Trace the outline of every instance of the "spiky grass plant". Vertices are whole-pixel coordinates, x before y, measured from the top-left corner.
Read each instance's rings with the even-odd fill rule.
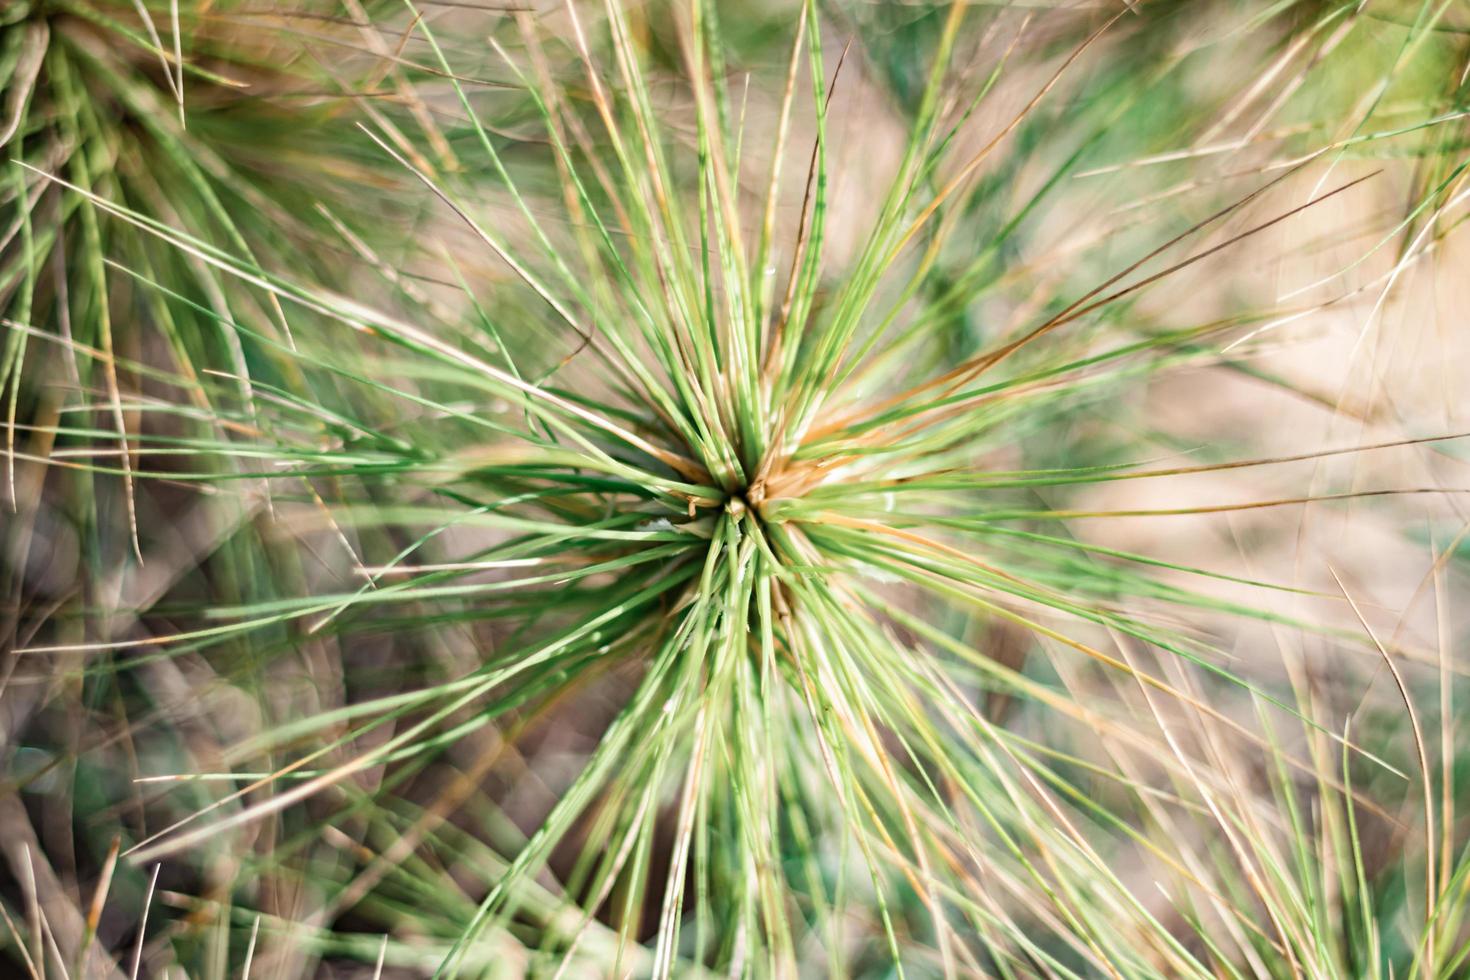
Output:
[[[962,6],[929,12],[923,82],[907,101],[907,135],[877,196],[837,182],[832,131],[845,77],[812,3],[795,11],[785,61],[751,89],[733,83],[718,5],[677,5],[652,18],[611,2],[595,13],[568,5],[554,32],[521,15],[495,34],[512,98],[529,98],[543,131],[544,165],[530,177],[481,118],[499,96],[468,88],[432,26],[411,12],[489,180],[434,176],[388,134],[381,150],[439,197],[499,267],[446,258],[464,317],[442,318],[413,292],[370,305],[70,181],[62,185],[115,223],[164,240],[198,266],[260,290],[255,310],[214,309],[137,262],[117,272],[292,366],[295,383],[256,383],[247,404],[213,401],[212,428],[182,437],[169,427],[174,401],[140,405],[132,470],[91,453],[104,431],[53,425],[88,472],[189,487],[264,519],[233,525],[282,599],[222,602],[211,559],[142,609],[92,608],[29,620],[25,655],[81,682],[92,705],[141,701],[145,713],[96,732],[105,741],[156,740],[144,778],[125,850],[136,868],[167,859],[166,899],[186,910],[182,957],[224,974],[232,950],[284,970],[313,955],[393,962],[415,972],[784,975],[809,972],[1142,977],[1339,975],[1366,944],[1376,971],[1383,948],[1357,840],[1356,789],[1344,756],[1402,775],[1428,767],[1360,743],[1319,711],[1306,686],[1276,694],[1232,663],[1226,644],[1243,622],[1373,654],[1377,643],[1357,628],[1269,609],[1270,596],[1315,593],[1094,541],[1080,527],[1107,518],[1180,516],[1419,492],[1403,484],[1126,507],[1088,504],[1086,493],[1334,456],[1338,451],[1142,462],[1161,448],[1105,425],[1165,371],[1220,366],[1285,386],[1228,348],[1330,306],[1243,307],[1193,320],[1177,279],[1202,292],[1238,253],[1321,208],[1372,188],[1347,150],[1394,148],[1458,125],[1452,103],[1384,124],[1371,112],[1340,133],[1335,118],[1305,131],[1310,150],[1252,162],[1239,191],[1207,193],[1139,228],[1127,211],[1048,248],[1034,219],[1082,165],[1169,149],[1165,95],[1191,50],[1110,77],[1104,55],[1127,20],[1050,17],[1035,51],[1027,18],[999,16],[979,32]],[[1463,863],[1445,859],[1401,962],[1421,976],[1451,976],[1461,961]],[[1448,235],[1462,184],[1444,143],[1413,182],[1411,259]],[[1306,79],[1353,13],[1327,4],[1277,56]],[[1037,179],[1030,155],[1062,121],[1069,157]],[[1429,46],[1444,9],[1426,9],[1404,46]],[[511,781],[534,753],[541,790],[527,801]],[[1334,919],[1331,902],[1346,893],[1364,927]],[[266,313],[308,321],[287,343]],[[1201,140],[1220,122],[1179,109]],[[1282,728],[1300,728],[1306,757],[1282,745]],[[195,379],[159,370],[157,383],[181,391]],[[1322,800],[1304,817],[1299,779]],[[1381,440],[1403,449],[1442,431]]]

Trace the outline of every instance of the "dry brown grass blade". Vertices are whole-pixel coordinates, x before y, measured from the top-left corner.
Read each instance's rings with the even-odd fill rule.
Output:
[[[969,380],[1003,360],[1027,344],[1062,326],[1144,288],[1240,242],[1379,175],[1383,171],[1373,171],[1273,217],[1268,220],[1128,286],[1100,298],[1088,300],[1121,278],[1115,277],[1102,287],[1070,306],[1060,314],[1021,338],[977,360],[964,380]],[[1157,249],[1123,273],[1127,274],[1188,235],[1236,210],[1294,172],[1294,168],[1287,171],[1232,206],[1220,212]]]
[[[936,377],[890,397],[864,410],[864,414],[879,414],[937,389],[952,392],[1007,359],[1021,349],[1061,327],[1207,258],[1253,235],[1260,233],[1377,175],[1376,171],[1313,198],[1239,234],[1110,294],[1101,294],[1150,261],[1197,232],[1241,209],[1296,172],[1318,155],[1314,154],[1271,180],[1168,240],[1085,294],[1054,316],[1020,337],[1006,343],[997,349],[974,357]],[[819,438],[851,425],[858,416],[850,415],[811,431],[808,438]]]
[[[137,980],[141,964],[148,919],[155,893],[161,865],[155,864],[150,875],[149,883],[137,929],[137,934],[129,974],[129,980]]]
[[[1007,137],[1015,131],[1053,89],[1081,55],[1122,17],[1127,13],[1126,8],[1115,13],[1075,48],[1022,109],[968,161],[962,166],[912,222],[886,257],[885,266],[891,265],[911,240],[950,196],[963,186],[971,175]]]
[[[1270,896],[1271,892],[1267,879],[1252,857],[1250,849],[1221,808],[1221,803],[1184,750],[1174,729],[1155,700],[1154,694],[1141,680],[1148,675],[1134,668],[1128,642],[1119,642],[1119,651],[1132,669],[1133,676],[1140,679],[1140,692],[1173,754],[1184,768],[1189,779],[1212,814],[1231,851],[1236,857],[1249,887],[1261,902],[1286,954],[1286,960],[1292,976],[1300,980],[1302,973],[1287,927]]]
[[[84,977],[88,975],[89,957],[113,878],[121,844],[121,835],[115,835],[110,845],[89,905],[82,939],[78,954],[78,975]]]
[[[15,879],[21,883],[28,907],[28,930],[35,948],[30,952],[39,972],[45,975],[44,950],[50,949],[60,971],[67,974],[67,962],[78,963],[87,933],[87,921],[61,880],[44,857],[44,852],[19,794],[12,789],[0,790],[0,847]],[[109,955],[103,953],[92,958],[93,974],[108,980],[122,980],[123,975]],[[71,952],[71,956],[63,956],[63,951]]]
[[[783,341],[783,333],[798,289],[799,271],[808,246],[811,229],[813,198],[820,154],[820,143],[814,136],[808,167],[794,248],[788,272],[788,284],[765,352],[762,373],[762,382],[769,398],[769,389],[774,380],[774,373],[778,365]],[[839,56],[824,96],[824,107],[829,111],[837,84],[853,44],[853,39],[849,37]]]
[[[1353,491],[1238,503],[1177,508],[1122,510],[1065,510],[1045,511],[1046,515],[1058,519],[1197,515],[1252,510],[1339,500],[1405,495],[1470,493],[1470,488],[1416,487]]]
[[[29,950],[19,930],[6,909],[4,903],[0,901],[0,918],[3,918],[5,924],[32,980],[42,980],[42,975],[38,970]]]
[[[1437,855],[1435,815],[1431,769],[1422,726],[1416,706],[1402,674],[1392,656],[1380,641],[1335,569],[1329,564],[1328,569],[1351,608],[1359,623],[1381,656],[1393,680],[1406,709],[1419,766],[1424,805],[1426,898],[1425,927],[1422,939],[1426,961],[1432,970],[1437,963],[1435,955],[1439,896],[1437,881]]]
[[[4,109],[5,121],[0,126],[0,148],[7,147],[19,127],[24,108],[34,91],[50,40],[49,24],[44,20],[30,19],[25,27],[26,35],[19,59],[13,69],[13,75],[6,87]]]

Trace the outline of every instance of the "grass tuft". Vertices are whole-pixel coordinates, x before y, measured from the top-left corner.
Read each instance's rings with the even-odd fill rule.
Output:
[[[1175,3],[1134,3],[1099,11],[792,5],[777,31],[751,31],[727,4],[587,5],[486,14],[412,4],[366,10],[353,1],[314,27],[240,7],[137,5],[142,35],[106,5],[21,8],[6,92],[20,108],[15,243],[5,246],[11,470],[39,487],[69,486],[90,530],[74,579],[48,596],[17,570],[6,683],[24,691],[11,794],[68,798],[90,834],[119,833],[79,937],[55,921],[38,885],[0,893],[17,956],[38,973],[46,936],[78,958],[215,976],[241,969],[301,976],[342,961],[415,975],[1382,976],[1452,977],[1465,966],[1466,894],[1448,631],[1387,630],[1365,566],[1348,575],[1310,546],[1262,570],[1250,528],[1284,539],[1362,511],[1427,516],[1435,532],[1426,584],[1443,616],[1448,522],[1465,500],[1459,413],[1414,425],[1374,383],[1358,398],[1358,358],[1403,278],[1454,247],[1465,196],[1463,83],[1443,81],[1467,51],[1448,2],[1398,14],[1342,3],[1212,4],[1196,23]],[[1194,443],[1158,415],[1162,391],[1217,379],[1357,424],[1354,439],[1255,440],[1244,430]],[[1281,362],[1279,343],[1366,302],[1338,392]],[[277,177],[250,144],[321,115],[322,145]],[[1308,650],[1391,676],[1394,711],[1360,726],[1362,691]],[[20,398],[25,350],[58,335],[74,374]],[[136,946],[102,943],[103,896],[136,892]],[[345,36],[371,72],[348,78],[322,55]],[[289,90],[257,103],[233,92],[246,69]],[[1414,463],[1365,481],[1353,466],[1393,452]],[[1253,285],[1264,255],[1292,273],[1270,296]],[[118,343],[120,295],[150,328]],[[415,207],[411,245],[389,252],[395,222]],[[130,41],[125,56],[93,49],[102,30]],[[335,195],[307,210],[313,174]],[[25,805],[0,816],[35,837]],[[1183,395],[1185,415],[1227,412]],[[1221,65],[1254,70],[1219,90]],[[488,43],[463,43],[486,15]]]

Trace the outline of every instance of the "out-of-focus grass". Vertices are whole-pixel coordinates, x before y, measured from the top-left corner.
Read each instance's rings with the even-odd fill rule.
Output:
[[[74,155],[64,119],[99,113],[148,80],[142,130],[96,128],[120,148],[179,169],[95,179],[87,162],[14,173],[83,225],[80,252],[36,245],[39,222],[15,221],[10,351],[71,330],[72,384],[7,363],[27,519],[10,523],[5,826],[13,961],[129,971],[136,938],[143,973],[309,975],[347,968],[456,973],[1246,976],[1453,976],[1463,968],[1465,871],[1456,762],[1453,588],[1460,502],[1456,409],[1416,414],[1383,376],[1380,340],[1449,259],[1462,211],[1466,37],[1455,4],[1140,3],[1133,12],[1006,7],[581,7],[502,15],[448,8],[370,12],[400,32],[368,76],[396,88],[389,115],[332,88],[311,147],[283,160],[258,148],[307,126],[289,93],[204,107],[178,129],[147,57],[98,78],[37,82],[23,104],[61,105],[27,126]],[[269,71],[300,63],[359,97],[319,32],[298,27],[251,53]],[[1358,537],[1430,526],[1417,567],[1382,553],[1345,564],[1320,535],[1340,522]],[[411,225],[383,220],[413,178],[437,204]],[[1293,364],[1291,351],[1355,331],[1342,364]],[[119,291],[129,305],[129,348],[102,338]],[[45,253],[76,307],[33,287]],[[304,205],[316,172],[340,227]],[[217,39],[229,51],[253,36],[234,22]],[[222,75],[207,42],[186,62]]]

